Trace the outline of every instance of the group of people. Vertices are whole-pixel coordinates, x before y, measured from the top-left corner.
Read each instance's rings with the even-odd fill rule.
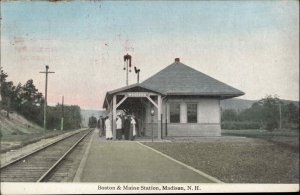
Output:
[[[137,122],[136,118],[134,114],[130,115],[124,115],[120,113],[118,113],[116,119],[116,139],[121,140],[123,139],[128,140],[134,140],[137,134]],[[109,115],[103,118],[101,115],[99,119],[98,118],[97,124],[97,128],[99,131],[99,135],[100,137],[105,136],[107,141],[108,140],[112,140],[113,138],[112,125],[111,121],[112,119],[112,114],[109,114]]]

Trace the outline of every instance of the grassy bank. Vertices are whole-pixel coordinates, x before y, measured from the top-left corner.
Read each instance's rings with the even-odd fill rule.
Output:
[[[35,142],[40,140],[56,136],[60,134],[68,132],[69,131],[47,130],[45,131],[43,128],[32,122],[27,120],[27,119],[20,115],[15,112],[10,113],[8,118],[3,110],[0,113],[0,139],[1,153],[11,150],[16,149],[21,147]]]
[[[42,139],[47,139],[70,131],[56,131],[50,130],[48,131],[44,131],[36,133],[26,134],[20,134],[14,135],[14,134],[2,136],[1,139],[1,153],[11,150],[13,150],[24,146],[38,141]]]
[[[234,135],[239,136],[256,137],[281,136],[290,137],[299,136],[299,130],[279,130],[271,131],[260,129],[252,129],[234,130],[223,130],[222,128],[222,135]]]
[[[299,149],[299,130],[287,130],[289,129],[281,130],[270,131],[258,129],[249,129],[251,130],[245,129],[247,130],[222,130],[222,136],[240,136],[245,137],[258,138],[273,142],[280,145],[285,146],[298,151]]]
[[[299,152],[270,142],[258,141],[254,141],[252,142],[241,142],[237,143],[229,142],[212,142],[208,143],[194,142],[190,142],[152,143],[148,142],[144,144],[162,152],[178,160],[217,178],[226,183],[299,183]]]

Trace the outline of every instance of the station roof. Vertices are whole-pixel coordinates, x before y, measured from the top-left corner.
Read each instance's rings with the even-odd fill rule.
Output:
[[[176,61],[140,84],[142,86],[151,89],[155,91],[159,91],[166,95],[200,95],[225,96],[234,97],[244,95],[245,93],[226,84],[211,77],[188,66],[178,61]]]
[[[175,62],[165,68],[146,80],[139,84],[135,84],[131,85],[107,92],[106,97],[109,101],[111,98],[111,96],[119,92],[134,91],[148,91],[158,93],[165,96],[196,96],[217,97],[223,99],[235,97],[240,96],[245,94],[245,93],[235,88],[228,85],[209,76],[186,65],[180,62],[176,57]],[[105,100],[103,107],[107,106],[106,102]]]

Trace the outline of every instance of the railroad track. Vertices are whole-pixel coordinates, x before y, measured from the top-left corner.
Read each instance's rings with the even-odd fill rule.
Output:
[[[1,182],[41,182],[46,181],[46,179],[60,164],[65,159],[67,155],[71,153],[81,141],[93,131],[93,129],[89,129],[64,138],[45,146],[42,148],[18,159],[17,159],[10,163],[5,165],[0,168],[1,174]]]

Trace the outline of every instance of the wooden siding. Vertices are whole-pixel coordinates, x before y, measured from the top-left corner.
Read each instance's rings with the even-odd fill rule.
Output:
[[[162,108],[163,119],[162,132],[164,138],[166,134],[166,116],[168,121],[167,126],[167,132],[168,136],[221,136],[220,115],[220,99],[202,98],[169,98],[166,102],[166,100],[163,101]],[[169,103],[174,102],[180,103],[180,123],[170,123],[169,116]],[[151,136],[152,127],[151,122],[151,116],[150,114],[151,104],[149,101],[146,105],[144,122],[144,129],[146,136]],[[197,103],[197,123],[187,123],[187,103]],[[157,137],[157,109],[153,109],[155,110],[155,114],[153,117],[153,132],[155,137]]]

